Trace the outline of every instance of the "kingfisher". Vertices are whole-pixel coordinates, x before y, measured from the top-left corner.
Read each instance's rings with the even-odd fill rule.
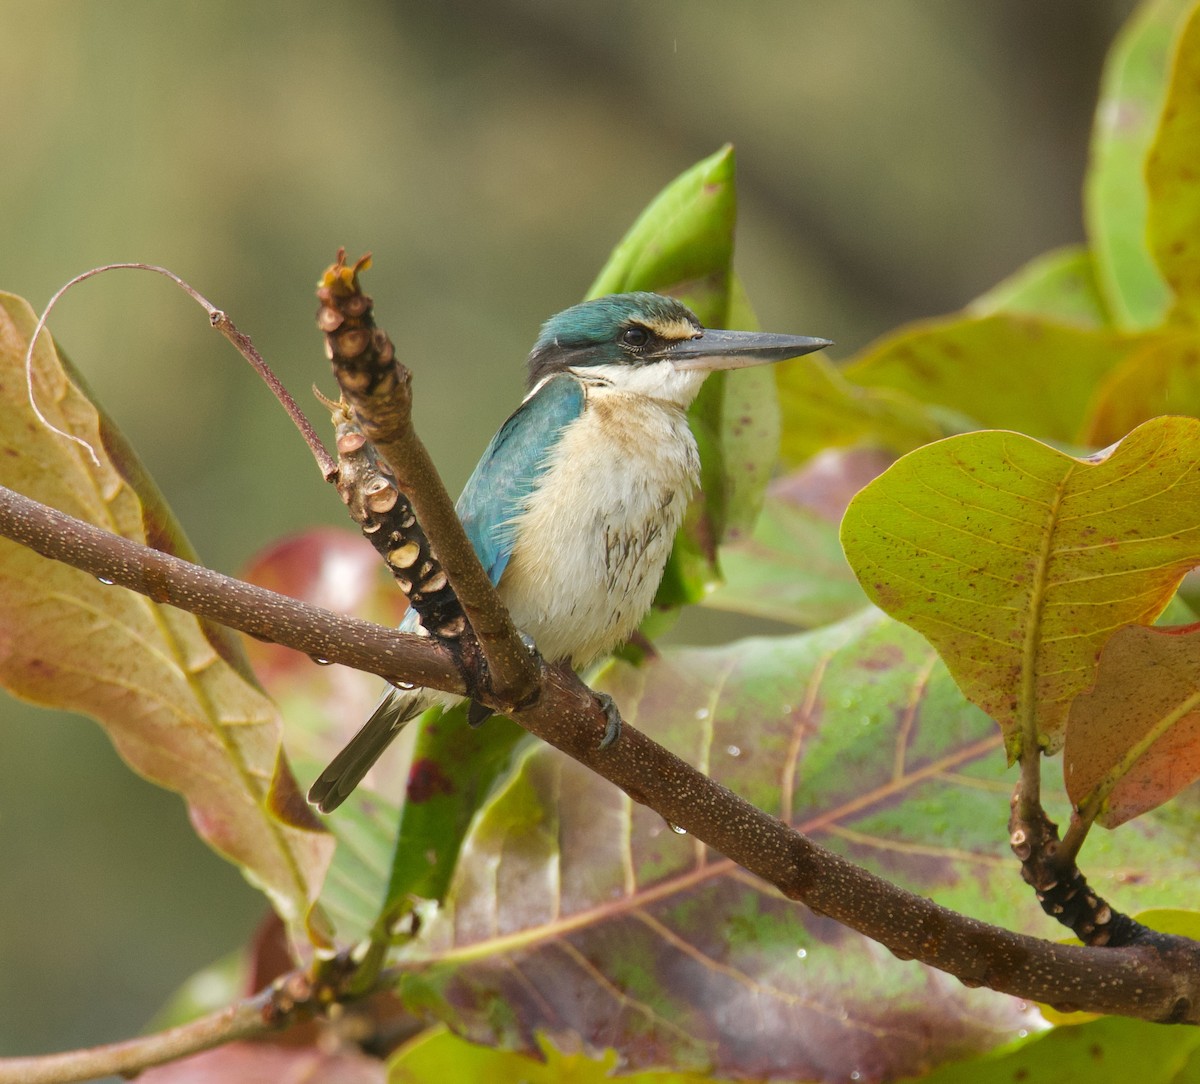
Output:
[[[628,639],[650,608],[688,502],[699,481],[700,457],[685,414],[709,373],[790,359],[832,345],[824,338],[707,329],[681,301],[655,293],[635,292],[602,297],[570,307],[545,322],[528,360],[528,395],[490,441],[455,506],[470,542],[518,628],[546,659],[582,669]],[[388,686],[370,718],[310,787],[309,800],[326,814],[341,804],[407,722],[434,704],[451,705],[462,698],[425,688],[403,689]],[[419,616],[410,608],[399,629],[420,633]]]

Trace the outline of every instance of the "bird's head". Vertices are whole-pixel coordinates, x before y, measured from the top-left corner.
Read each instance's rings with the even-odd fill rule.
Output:
[[[638,391],[687,405],[709,372],[779,361],[816,351],[830,345],[830,340],[799,336],[705,329],[689,308],[672,298],[644,291],[606,296],[579,304],[555,315],[545,323],[528,361],[531,388],[550,376],[568,369],[587,379],[601,380],[623,390]]]

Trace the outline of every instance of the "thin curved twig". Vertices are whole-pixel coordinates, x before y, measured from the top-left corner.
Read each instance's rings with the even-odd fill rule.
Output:
[[[185,280],[167,268],[139,262],[125,262],[103,265],[78,274],[57,290],[50,299],[39,317],[25,354],[24,367],[28,398],[34,415],[50,430],[83,447],[96,465],[101,465],[96,453],[88,442],[55,426],[41,412],[34,393],[33,356],[38,341],[55,306],[68,290],[89,279],[110,271],[121,270],[142,270],[162,275],[174,283],[206,311],[212,327],[222,334],[251,365],[276,397],[300,432],[327,481],[336,475],[336,465],[311,423],[285,387],[254,346],[250,338],[239,330],[226,313],[214,305]]]

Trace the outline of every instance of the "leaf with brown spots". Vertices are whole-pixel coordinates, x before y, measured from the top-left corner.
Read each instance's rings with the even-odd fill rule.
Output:
[[[932,410],[907,393],[887,387],[864,386],[847,379],[836,365],[822,354],[814,354],[782,363],[775,368],[783,426],[780,454],[786,466],[800,466],[827,449],[859,445],[903,453],[947,434],[937,421]]]
[[[1181,328],[1147,336],[1115,369],[1104,377],[1096,391],[1083,438],[1088,445],[1103,447],[1120,439],[1138,425],[1154,417],[1171,414],[1200,416],[1200,337],[1191,329]]]
[[[1177,38],[1168,89],[1157,133],[1146,162],[1145,173],[1150,198],[1147,228],[1150,247],[1161,270],[1176,297],[1171,319],[1196,325],[1200,320],[1200,92],[1200,9],[1193,5]]]
[[[924,447],[899,460],[853,499],[842,524],[845,553],[870,599],[922,633],[935,645],[966,695],[999,723],[1012,758],[1028,745],[1060,749],[1070,701],[1092,683],[1099,652],[1113,632],[1126,624],[1151,622],[1166,606],[1184,574],[1200,560],[1200,420],[1167,416],[1147,422],[1103,456],[1079,460],[1014,432],[969,433]]]
[[[1081,246],[1069,246],[1039,255],[969,304],[968,311],[979,316],[1006,313],[1045,318],[1060,323],[1093,329],[1105,328],[1110,322],[1105,302],[1099,290],[1094,259],[1089,251]]]
[[[1128,340],[1111,331],[1090,329],[1032,316],[998,313],[986,317],[966,316],[916,322],[871,345],[842,370],[848,379],[870,389],[891,389],[928,405],[935,405],[959,415],[961,426],[1010,427],[1047,440],[1078,442],[1096,384],[1126,356],[1130,348]]]

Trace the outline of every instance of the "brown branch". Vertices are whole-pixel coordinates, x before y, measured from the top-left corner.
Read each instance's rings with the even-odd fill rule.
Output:
[[[710,779],[627,724],[615,746],[599,748],[608,721],[594,694],[568,669],[548,666],[527,653],[472,550],[431,462],[410,429],[407,378],[391,362],[391,343],[370,325],[364,343],[375,355],[355,401],[364,430],[382,434],[388,462],[408,465],[403,481],[416,509],[430,511],[426,526],[451,579],[483,649],[502,677],[481,699],[611,782],[667,820],[777,887],[783,894],[878,941],[902,959],[914,959],[978,986],[1068,1009],[1118,1014],[1161,1022],[1200,1023],[1200,943],[1165,935],[1135,936],[1122,948],[1059,945],[991,926],[909,893],[819,846]],[[0,487],[0,535],[112,582],[258,637],[399,681],[465,693],[454,652],[435,639],[415,637],[338,615],[235,580],[111,534]],[[177,1029],[88,1051],[0,1061],[0,1082],[66,1081],[117,1072],[128,1073],[282,1025],[298,1017],[273,1011],[274,990]],[[385,425],[372,419],[372,406],[395,397],[402,403]],[[354,270],[339,262],[332,286],[358,288]],[[321,1004],[347,995],[323,984]],[[366,389],[391,382],[379,400]]]
[[[881,943],[901,958],[917,960],[958,977],[962,982],[1065,1008],[1118,1014],[1162,1022],[1200,1023],[1200,944],[1181,938],[1163,938],[1118,949],[1058,945],[982,923],[907,892],[823,848],[716,783],[627,724],[617,744],[601,752],[597,747],[607,721],[594,695],[572,674],[543,664],[540,699],[512,716],[531,732],[580,761],[665,818],[794,898]],[[0,534],[96,575],[257,636],[397,680],[463,691],[452,661],[437,643],[347,618],[230,579],[107,533],[0,487]]]
[[[269,642],[279,643],[317,658],[378,674],[389,681],[407,680],[454,693],[465,692],[454,658],[438,643],[328,611],[224,575],[103,530],[0,486],[0,534],[49,558],[58,560],[110,582]]]
[[[323,275],[318,292],[322,307],[317,316],[343,397],[355,411],[362,430],[411,503],[484,654],[487,664],[486,685],[505,708],[529,702],[537,693],[537,664],[526,648],[479,561],[427,451],[411,424],[411,374],[396,362],[390,338],[374,324],[371,299],[361,291],[357,275],[369,265],[369,256],[347,266],[344,251],[339,252],[338,261]]]
[[[826,851],[732,794],[628,726],[616,746],[602,749],[603,716],[595,698],[568,669],[543,668],[540,699],[527,706],[499,681],[481,700],[624,789],[632,797],[797,899],[876,939],[903,957],[916,957],[973,984],[1074,1008],[1077,997],[1109,997],[1117,986],[1124,989],[1104,1010],[1163,1019],[1200,1018],[1200,944],[1179,938],[1134,941],[1123,922],[1102,929],[1112,914],[1085,886],[1067,904],[1098,943],[1119,932],[1130,947],[1124,957],[1077,955],[1042,942],[983,925],[906,893]],[[365,258],[350,268],[342,250],[317,289],[322,305],[318,317],[344,398],[352,403],[363,432],[400,480],[436,552],[450,572],[449,554],[463,567],[449,579],[471,625],[500,612],[504,621],[474,628],[485,657],[492,660],[500,635],[499,653],[523,652],[497,594],[472,551],[440,479],[412,430],[410,373],[395,360],[391,340],[374,324],[372,300],[362,292],[357,274],[370,263]],[[1022,760],[1021,810],[1040,811],[1040,750]],[[1033,983],[1056,987],[1063,978],[1071,985],[1071,994],[1034,992]],[[1154,984],[1161,1000],[1149,1010],[1145,993]],[[1188,978],[1178,982],[1171,967],[1185,961]],[[1172,966],[1149,966],[1151,956],[1170,961]]]
[[[90,1080],[111,1075],[129,1075],[231,1042],[264,1035],[307,1019],[322,1005],[328,991],[314,986],[301,970],[284,975],[267,989],[211,1014],[161,1032],[101,1046],[48,1055],[0,1058],[0,1084],[61,1084],[65,1082]]]
[[[1022,877],[1035,891],[1039,903],[1045,912],[1071,930],[1085,945],[1117,947],[1150,941],[1163,936],[1114,909],[1092,889],[1076,863],[1077,847],[1066,848],[1060,843],[1057,825],[1051,820],[1038,802],[1021,802],[1021,791],[1019,787],[1012,800],[1009,827],[1011,848],[1021,862]]]
[[[1065,842],[1060,840],[1057,824],[1045,813],[1040,794],[1043,750],[1035,735],[1026,735],[1019,759],[1020,777],[1011,799],[1008,825],[1010,846],[1020,863],[1022,879],[1032,888],[1043,911],[1074,933],[1085,945],[1112,948],[1155,942],[1163,936],[1116,910],[1091,888],[1077,864],[1079,851],[1095,813],[1085,818],[1074,812]]]

